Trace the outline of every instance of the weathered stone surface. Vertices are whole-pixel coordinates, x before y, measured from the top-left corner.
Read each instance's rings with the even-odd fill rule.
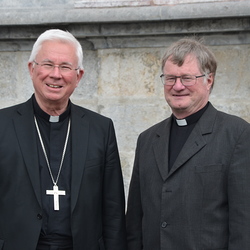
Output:
[[[58,1],[45,0],[41,1],[33,0],[3,0],[0,2],[1,20],[0,25],[28,25],[33,24],[40,25],[73,23],[82,23],[119,22],[132,22],[149,21],[147,22],[166,20],[179,20],[221,18],[249,16],[249,0],[236,0],[232,1],[218,0],[191,0],[147,1],[122,1],[118,0],[98,2],[99,1],[90,1],[56,0]]]
[[[73,102],[80,105],[112,118],[116,131],[123,170],[126,195],[130,180],[137,138],[142,131],[169,116],[171,112],[164,98],[163,87],[160,80],[161,68],[161,59],[166,47],[181,37],[194,35],[204,37],[206,43],[214,52],[218,61],[218,67],[215,85],[210,97],[211,102],[220,110],[239,116],[250,122],[250,14],[246,7],[248,1],[212,1],[207,0],[205,5],[197,0],[177,0],[174,5],[170,5],[173,1],[164,1],[158,0],[150,1],[151,7],[83,9],[74,7],[78,1],[67,0],[55,1],[48,0],[39,2],[35,1],[3,0],[0,4],[1,21],[0,30],[0,108],[16,104],[26,100],[33,94],[33,88],[27,67],[27,63],[33,43],[39,34],[49,28],[53,27],[70,30],[80,41],[84,50],[84,62],[85,74],[72,97]],[[163,5],[169,5],[155,7],[154,4]],[[212,2],[218,7],[211,7]],[[192,8],[186,9],[189,3]],[[206,19],[201,15],[206,14]]]

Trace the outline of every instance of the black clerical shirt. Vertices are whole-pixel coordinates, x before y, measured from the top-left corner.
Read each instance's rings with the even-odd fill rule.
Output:
[[[67,195],[59,195],[59,211],[54,211],[54,195],[46,195],[46,190],[53,190],[53,184],[41,145],[39,138],[37,136],[37,144],[39,156],[39,162],[41,186],[43,213],[43,222],[40,239],[44,242],[47,242],[52,245],[62,238],[71,239],[70,214],[70,200],[71,178],[71,137],[69,134],[69,138],[65,156],[60,175],[57,184],[59,190],[64,190]],[[61,160],[66,137],[70,115],[70,102],[67,109],[63,114],[59,116],[59,122],[49,122],[50,116],[39,107],[33,95],[34,111],[41,134],[54,179],[56,180],[58,173]]]
[[[179,126],[177,123],[177,119],[173,114],[172,116],[172,120],[170,133],[169,148],[169,172],[170,170],[174,164],[176,159],[189,136],[191,132],[200,118],[207,108],[209,104],[208,102],[207,105],[203,108],[197,112],[185,118],[186,123],[187,124],[183,126]]]

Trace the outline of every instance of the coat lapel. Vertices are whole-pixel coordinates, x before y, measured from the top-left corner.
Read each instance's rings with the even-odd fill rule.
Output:
[[[38,201],[41,206],[41,199],[40,180],[39,167],[37,147],[36,132],[34,121],[33,112],[32,100],[31,99],[19,107],[17,115],[13,120],[17,136],[31,183],[35,192]],[[89,132],[89,123],[84,114],[83,110],[78,108],[76,105],[72,104],[72,163],[71,197],[71,209],[73,212],[78,196],[85,165],[87,151]]]
[[[157,131],[155,140],[153,143],[153,148],[158,167],[163,180],[165,180],[167,178],[168,174],[168,155],[169,139],[171,123],[171,118],[168,118],[160,124],[159,128]]]
[[[213,129],[213,125],[214,123],[217,111],[210,103],[209,106],[197,123],[190,135],[179,154],[174,164],[169,173],[169,177],[171,175],[178,169],[186,162],[198,152],[206,145],[205,135],[211,134]]]
[[[71,192],[71,211],[73,211],[75,207],[78,197],[83,174],[84,172],[84,167],[85,165],[87,152],[89,136],[89,122],[85,115],[83,110],[78,108],[76,105],[72,104],[72,131],[72,169]]]
[[[201,150],[206,144],[205,135],[212,134],[213,126],[216,116],[217,111],[210,103],[209,106],[194,128],[185,144],[184,145],[172,168],[168,173],[168,154],[169,140],[171,124],[171,117],[162,122],[159,127],[156,134],[156,138],[153,143],[153,147],[155,156],[160,173],[164,181],[170,176],[178,169],[184,165],[187,161]]]
[[[36,195],[38,201],[41,207],[41,195],[40,186],[39,169],[38,156],[36,140],[36,132],[34,122],[32,100],[30,99],[25,103],[21,105],[17,112],[17,116],[13,118],[15,129],[23,157],[28,173],[31,182]]]
[[[177,158],[174,164],[169,173],[169,175],[170,175],[183,165],[186,162],[202,148],[206,145],[206,143],[202,135],[199,130],[199,128],[196,124],[196,126],[192,132],[191,133],[188,139],[184,145]]]

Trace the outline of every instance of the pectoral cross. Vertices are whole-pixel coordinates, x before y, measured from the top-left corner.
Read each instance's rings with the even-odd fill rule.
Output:
[[[49,195],[53,195],[54,197],[54,210],[59,210],[59,195],[66,195],[66,192],[63,190],[58,190],[58,186],[56,185],[54,185],[53,188],[53,190],[46,190],[46,194]]]

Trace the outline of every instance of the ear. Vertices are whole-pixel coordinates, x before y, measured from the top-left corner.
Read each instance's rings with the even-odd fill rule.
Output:
[[[214,73],[209,73],[208,77],[207,78],[207,87],[209,91],[210,89],[210,92],[213,86],[214,80]]]
[[[29,62],[28,65],[29,72],[31,79],[33,75],[34,67],[33,62]]]
[[[84,70],[83,69],[79,69],[79,72],[77,74],[77,80],[76,87],[77,87],[80,81],[84,74]]]

